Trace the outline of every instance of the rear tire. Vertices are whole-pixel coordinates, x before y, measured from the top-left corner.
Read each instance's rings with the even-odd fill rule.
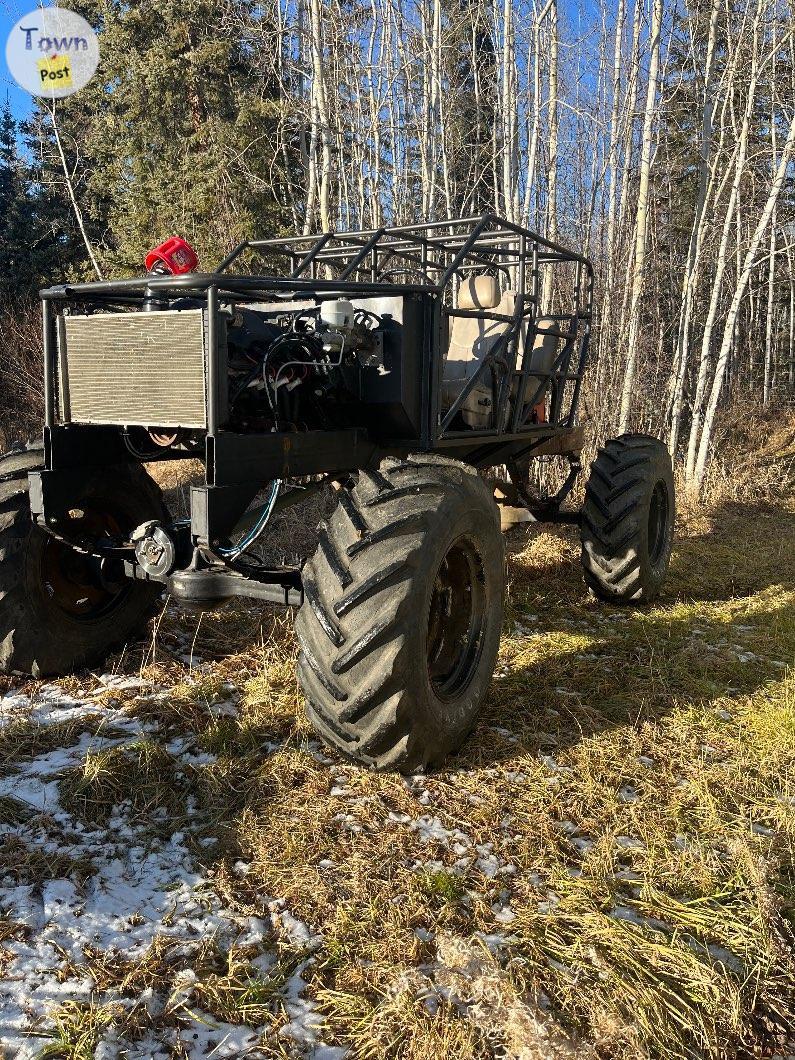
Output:
[[[671,555],[675,513],[675,495],[673,473],[669,452],[660,441],[648,436],[627,434],[606,443],[593,462],[587,486],[581,524],[582,562],[586,584],[597,597],[614,603],[649,602],[658,595],[668,570]]]
[[[29,674],[35,677],[58,676],[101,663],[113,649],[137,635],[150,616],[161,591],[158,586],[140,582],[101,583],[73,549],[58,542],[32,522],[28,491],[28,474],[43,467],[43,447],[33,445],[0,457],[0,672]],[[140,465],[88,470],[74,497],[72,510],[84,512],[76,526],[126,535],[145,520],[167,518],[160,490]]]
[[[308,717],[319,735],[346,757],[371,767],[411,772],[438,764],[461,744],[474,726],[491,679],[501,632],[504,591],[504,553],[497,508],[486,485],[471,468],[453,461],[418,454],[405,461],[386,460],[376,472],[361,472],[354,486],[340,490],[337,507],[322,531],[319,547],[304,569],[305,600],[295,624],[301,650],[297,672],[306,698]]]

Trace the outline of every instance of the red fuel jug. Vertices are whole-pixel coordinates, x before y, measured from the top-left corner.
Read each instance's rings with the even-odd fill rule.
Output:
[[[198,265],[198,256],[194,249],[183,239],[175,236],[170,238],[147,254],[145,261],[145,266],[148,272],[158,274],[182,275],[193,271]]]

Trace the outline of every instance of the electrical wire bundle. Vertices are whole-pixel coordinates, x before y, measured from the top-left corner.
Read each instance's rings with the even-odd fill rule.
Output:
[[[273,513],[282,483],[282,479],[277,479],[272,482],[269,496],[261,514],[254,526],[244,536],[237,544],[229,548],[221,547],[217,548],[217,552],[225,559],[231,562],[235,561],[255,543],[264,531]]]

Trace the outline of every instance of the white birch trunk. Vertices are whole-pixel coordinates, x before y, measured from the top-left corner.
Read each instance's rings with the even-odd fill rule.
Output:
[[[688,364],[691,324],[696,286],[700,275],[701,251],[706,225],[706,207],[713,133],[713,75],[715,47],[721,0],[713,0],[710,16],[704,77],[704,96],[702,115],[698,188],[687,261],[683,282],[682,304],[672,376],[671,416],[668,445],[672,458],[676,457],[680,432],[685,378]]]
[[[795,145],[795,113],[793,113],[785,143],[769,191],[768,197],[744,258],[724,327],[722,340],[700,439],[694,475],[695,487],[700,489],[703,484],[710,448],[711,437],[715,414],[720,396],[733,335],[740,307],[753,269],[760,244],[774,212],[785,181]]]
[[[56,106],[54,100],[52,106],[48,111],[62,168],[68,195],[77,224],[93,268],[98,279],[103,280],[104,276],[94,249],[88,234],[81,208],[78,202],[75,190],[73,176],[70,172],[61,139],[56,119]]]
[[[691,481],[695,475],[698,441],[701,431],[703,407],[708,381],[712,340],[728,258],[728,245],[733,223],[739,222],[738,201],[741,183],[744,176],[750,126],[756,98],[756,89],[759,69],[758,42],[760,11],[757,9],[753,29],[753,50],[748,92],[735,152],[734,176],[717,252],[710,302],[703,332],[698,377],[691,412],[691,422],[685,468],[686,480]],[[738,231],[737,250],[739,256],[740,236]]]
[[[559,122],[558,73],[559,32],[557,0],[552,0],[549,19],[550,53],[549,66],[548,111],[549,134],[548,151],[546,226],[545,236],[552,241],[556,241],[558,229],[558,212],[557,195]],[[545,268],[543,278],[542,311],[549,312],[552,307],[553,283],[553,269]]]
[[[642,137],[638,197],[636,216],[636,238],[631,291],[626,363],[623,382],[619,428],[619,434],[628,431],[637,363],[637,348],[640,332],[640,305],[645,275],[648,223],[649,180],[652,161],[653,128],[656,111],[657,87],[660,57],[660,45],[663,11],[663,0],[654,0],[652,14],[649,48],[650,59]]]
[[[606,249],[607,265],[602,320],[605,335],[609,337],[610,333],[615,276],[616,246],[616,220],[618,177],[617,171],[619,128],[619,114],[621,89],[622,50],[626,11],[626,0],[620,0],[616,19],[613,56],[611,113],[610,117],[609,150],[607,169],[609,190],[608,197]]]

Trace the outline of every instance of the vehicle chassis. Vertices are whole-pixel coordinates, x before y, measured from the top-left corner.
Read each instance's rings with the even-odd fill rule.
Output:
[[[593,271],[588,259],[492,214],[480,217],[368,231],[245,241],[211,273],[61,285],[41,291],[44,336],[45,468],[29,478],[33,519],[53,535],[68,511],[75,481],[89,469],[134,461],[119,427],[60,423],[58,411],[58,318],[65,308],[78,306],[91,312],[135,308],[157,311],[186,296],[202,300],[206,314],[206,436],[203,453],[164,451],[159,460],[203,456],[206,474],[203,485],[192,487],[190,525],[179,528],[189,544],[190,561],[162,579],[176,599],[207,604],[238,594],[286,605],[300,605],[303,599],[300,565],[254,571],[216,562],[215,549],[237,529],[256,495],[268,480],[318,476],[334,477],[377,467],[386,456],[416,452],[437,453],[482,469],[542,455],[568,456],[572,469],[562,490],[542,505],[514,486],[513,500],[529,506],[538,520],[576,521],[579,514],[560,511],[579,470],[582,430],[576,418],[582,380],[587,364],[593,300]],[[420,353],[419,427],[414,437],[392,437],[363,428],[240,434],[226,428],[229,394],[225,346],[219,337],[219,314],[224,306],[255,303],[264,297],[289,299],[410,294],[417,297],[422,308],[424,341]],[[516,307],[497,351],[486,357],[451,407],[442,411],[441,392],[445,342],[451,316],[495,320],[494,310],[453,308],[453,288],[473,270],[489,270],[508,277],[517,292]],[[559,314],[562,347],[552,366],[528,400],[531,377],[540,377],[522,352],[533,348],[541,305],[544,270],[567,265],[573,270],[571,311]],[[462,429],[453,424],[463,402],[487,372],[492,374],[493,427]],[[287,263],[287,275],[229,275],[227,269],[249,251]],[[135,562],[128,545],[116,551],[127,577],[151,579]],[[529,422],[529,412],[545,392],[551,392],[547,422]],[[408,282],[395,282],[395,274],[405,275]]]

